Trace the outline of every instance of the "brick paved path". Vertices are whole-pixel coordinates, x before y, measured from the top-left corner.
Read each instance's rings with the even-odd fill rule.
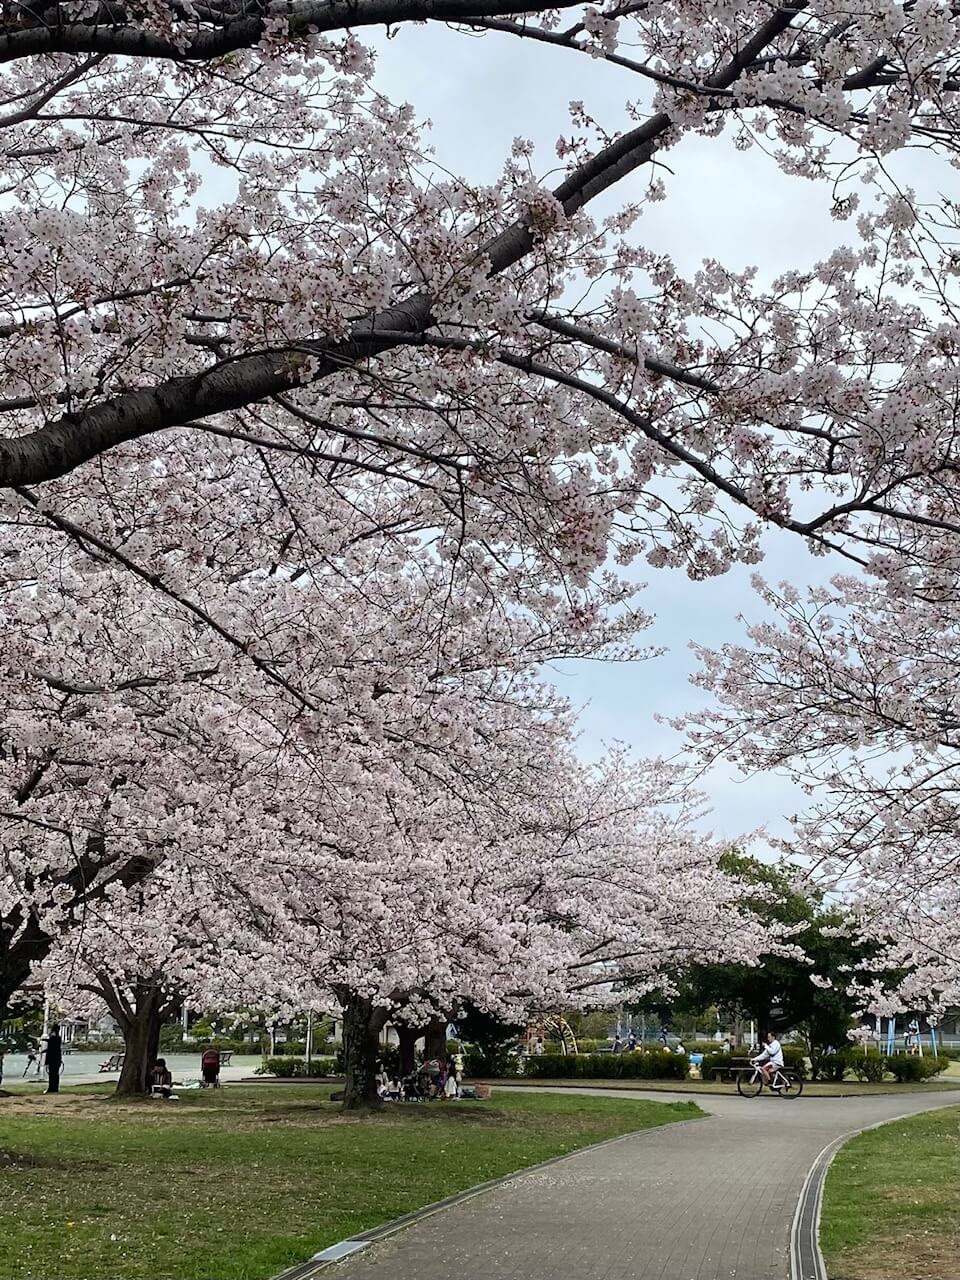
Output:
[[[695,1098],[710,1117],[687,1125],[658,1128],[518,1177],[501,1187],[431,1216],[334,1267],[330,1280],[648,1280],[787,1280],[790,1229],[803,1180],[819,1151],[836,1136],[888,1118],[960,1102],[960,1091],[933,1094],[884,1095],[860,1098],[742,1099],[737,1096],[714,1095]],[[641,1094],[623,1094],[663,1101],[692,1095]]]

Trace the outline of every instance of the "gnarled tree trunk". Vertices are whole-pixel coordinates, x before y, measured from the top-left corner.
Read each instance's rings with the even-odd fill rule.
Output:
[[[178,998],[165,991],[155,980],[138,978],[126,993],[106,975],[100,974],[93,988],[103,998],[111,1014],[120,1026],[124,1041],[124,1060],[116,1090],[117,1096],[137,1096],[147,1093],[149,1074],[158,1056],[160,1032],[171,1011],[178,1002]]]
[[[399,1023],[396,1028],[399,1041],[400,1072],[403,1077],[410,1075],[415,1067],[415,1050],[416,1042],[423,1033],[422,1029]]]
[[[426,1026],[425,1036],[424,1059],[446,1059],[446,1050],[447,1036],[446,1038],[447,1018],[432,1018]]]
[[[375,1006],[371,999],[351,993],[340,996],[343,1007],[343,1048],[346,1080],[343,1101],[343,1110],[378,1109],[382,1104],[377,1090],[376,1077],[380,1033],[388,1020],[389,1010],[381,1006]]]

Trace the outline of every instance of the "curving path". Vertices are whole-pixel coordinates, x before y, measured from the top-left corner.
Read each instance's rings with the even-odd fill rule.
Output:
[[[709,1115],[702,1120],[647,1131],[520,1175],[494,1189],[418,1221],[326,1270],[332,1280],[583,1280],[787,1280],[791,1275],[791,1228],[807,1175],[825,1147],[841,1136],[898,1116],[960,1103],[960,1090],[933,1094],[882,1095],[862,1098],[741,1099],[736,1095],[707,1095],[694,1098]],[[793,1280],[819,1280],[815,1258],[807,1254],[794,1263]],[[656,1100],[691,1099],[691,1094],[644,1093],[638,1089],[621,1095]],[[817,1198],[807,1196],[815,1225]]]

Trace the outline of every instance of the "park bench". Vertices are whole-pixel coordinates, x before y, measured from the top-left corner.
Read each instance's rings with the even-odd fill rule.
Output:
[[[220,1058],[220,1062],[221,1068],[229,1066],[233,1055],[233,1051],[221,1051]]]
[[[711,1076],[714,1082],[733,1082],[737,1076],[751,1069],[748,1059],[734,1057],[727,1063],[712,1067]]]
[[[125,1055],[122,1051],[111,1055],[105,1062],[101,1063],[99,1069],[100,1073],[118,1071],[122,1069]]]

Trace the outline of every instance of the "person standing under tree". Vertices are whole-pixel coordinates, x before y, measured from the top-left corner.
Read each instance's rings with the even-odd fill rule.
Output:
[[[48,1086],[46,1093],[54,1094],[59,1093],[59,1083],[63,1060],[62,1042],[59,1024],[53,1024],[46,1044],[45,1058],[48,1075]]]

